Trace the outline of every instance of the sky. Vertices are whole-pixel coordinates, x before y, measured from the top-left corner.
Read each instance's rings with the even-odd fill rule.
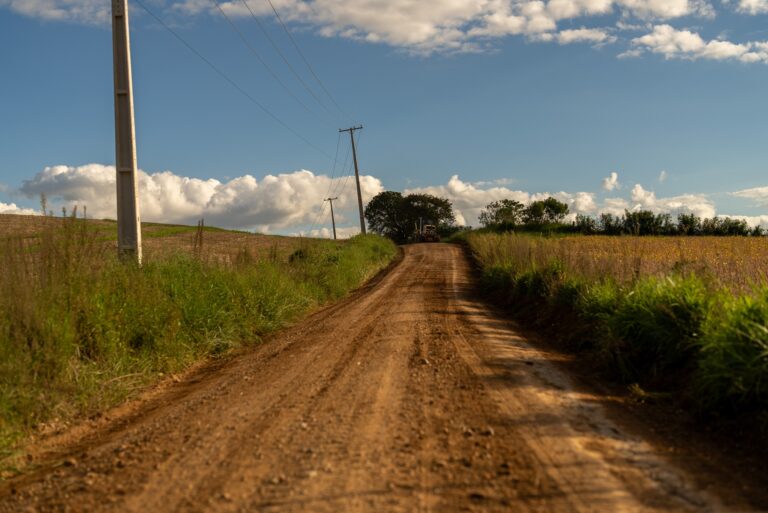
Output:
[[[364,201],[384,190],[432,193],[452,200],[459,224],[476,225],[479,211],[491,201],[508,198],[526,202],[552,195],[569,204],[571,212],[593,215],[639,209],[706,216],[727,215],[768,226],[768,0],[270,0],[129,0],[141,216],[144,221],[192,223],[204,217],[207,224],[267,233],[330,236],[327,197],[339,197],[333,205],[342,236],[359,232],[349,137],[337,130],[360,124],[358,152]],[[41,192],[55,211],[85,204],[89,217],[114,219],[114,122],[110,4],[102,0],[0,0],[0,213],[37,213]]]

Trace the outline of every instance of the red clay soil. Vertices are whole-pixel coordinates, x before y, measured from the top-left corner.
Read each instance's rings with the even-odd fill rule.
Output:
[[[108,419],[86,425],[39,444],[35,458],[36,469],[0,485],[0,512],[344,512],[481,511],[488,512],[533,511],[542,512],[751,511],[747,497],[703,489],[701,483],[722,482],[726,477],[681,469],[658,447],[614,417],[609,399],[576,387],[552,353],[533,347],[507,321],[473,297],[470,266],[460,247],[442,243],[406,246],[403,260],[384,276],[342,302],[317,313],[251,351],[226,361],[205,366],[110,413]],[[729,484],[739,490],[738,476]]]

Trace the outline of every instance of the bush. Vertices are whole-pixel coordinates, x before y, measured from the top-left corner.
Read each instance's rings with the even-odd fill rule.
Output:
[[[710,308],[709,296],[701,281],[693,277],[683,278],[671,276],[664,278],[647,278],[638,282],[620,297],[616,309],[607,319],[611,335],[607,340],[608,348],[624,380],[642,382],[648,384],[672,381],[679,376],[669,375],[682,372],[692,364],[697,348],[696,342],[701,338],[702,327]]]
[[[712,316],[706,326],[704,336],[700,342],[700,362],[696,377],[696,383],[702,407],[707,411],[720,410],[728,411],[743,410],[751,411],[768,407],[768,290],[764,290],[756,297],[743,297],[726,301],[720,314]]]

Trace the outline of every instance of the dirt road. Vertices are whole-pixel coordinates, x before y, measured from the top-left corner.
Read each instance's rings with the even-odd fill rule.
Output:
[[[208,367],[111,414],[111,418],[51,443],[40,469],[0,486],[0,511],[165,512],[393,512],[516,511],[567,512],[721,511],[724,507],[666,461],[649,444],[614,425],[594,398],[577,391],[545,352],[532,347],[469,293],[471,277],[468,263],[459,247],[443,244],[406,246],[404,259],[380,280],[343,302],[318,313],[248,353],[215,367]]]

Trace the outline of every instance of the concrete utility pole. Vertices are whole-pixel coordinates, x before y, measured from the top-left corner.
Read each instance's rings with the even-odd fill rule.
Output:
[[[333,239],[337,241],[337,236],[336,232],[335,221],[333,206],[333,201],[338,199],[338,197],[333,197],[335,198],[327,198],[326,201],[329,201],[330,205],[333,233]]]
[[[115,94],[116,183],[117,199],[118,251],[121,257],[134,260],[140,264],[142,259],[140,221],[137,193],[137,166],[135,142],[134,112],[132,84],[128,11],[127,0],[112,0],[114,90]]]
[[[361,229],[361,234],[366,234],[366,229],[365,225],[363,208],[359,176],[358,164],[356,154],[354,135],[354,131],[357,130],[363,129],[362,125],[345,129],[340,129],[339,132],[349,132],[351,140],[356,182],[357,190],[359,213]]]

